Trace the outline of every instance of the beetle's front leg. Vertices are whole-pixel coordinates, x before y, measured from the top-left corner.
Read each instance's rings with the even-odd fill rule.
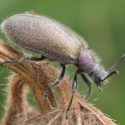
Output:
[[[40,56],[42,57],[25,57],[24,59],[30,60],[33,61],[41,61],[46,59],[46,57],[42,55]]]
[[[92,88],[91,86],[92,82],[91,81],[86,74],[82,72],[81,75],[82,78],[85,82],[89,88],[88,92],[85,98],[86,100],[88,98],[91,92]]]

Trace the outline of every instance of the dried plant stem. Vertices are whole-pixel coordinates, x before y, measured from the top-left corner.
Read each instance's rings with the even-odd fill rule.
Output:
[[[42,81],[41,78],[42,77],[44,77],[39,75],[44,75],[40,70],[41,65],[38,64],[34,65],[32,64],[35,64],[31,62],[27,63],[28,62],[24,61],[22,63],[15,65],[17,64],[13,65],[15,64],[11,65],[13,64],[4,65],[8,68],[17,73],[28,83],[32,90],[36,99],[36,100],[40,100],[38,102],[39,108],[40,106],[41,112],[43,112],[49,110],[50,110],[51,106],[49,103],[49,101],[44,99],[43,101],[42,97],[43,99],[43,95],[44,95],[47,88],[47,84],[46,83],[45,85],[46,81]],[[9,47],[7,46],[3,46],[6,48],[2,48],[0,53],[2,56],[2,58],[0,58],[1,63],[2,62],[8,60],[13,60],[17,61],[19,59],[24,57],[19,53],[15,51]],[[54,98],[50,89],[49,94],[49,98],[51,97],[50,101],[53,97]],[[0,48],[3,44],[4,43],[0,43]],[[52,102],[52,105],[55,105],[55,102]],[[12,52],[7,52],[9,51],[6,49],[8,49]],[[45,84],[44,86],[39,84]],[[14,55],[17,54],[16,56]],[[44,65],[46,65],[45,63]],[[12,56],[9,56],[10,55]],[[42,73],[39,73],[40,72]],[[38,78],[35,78],[36,77]],[[42,102],[41,100],[42,99]]]
[[[7,111],[8,109],[6,116],[4,120],[4,124],[7,125],[11,124],[10,123],[14,125],[14,124],[18,124],[19,121],[21,121],[19,120],[24,121],[25,116],[26,116],[24,108],[25,104],[26,106],[25,102],[26,98],[25,93],[27,93],[23,91],[25,91],[23,84],[24,86],[24,81],[21,79],[20,79],[19,75],[14,75],[16,76],[11,77],[9,81],[10,81],[9,84],[10,82],[8,89],[8,102],[6,103],[8,103],[7,107],[8,107]],[[20,119],[24,119],[22,120]]]
[[[17,64],[9,64],[3,65],[16,73],[16,75],[13,75],[9,81],[9,86],[8,102],[9,102],[7,106],[8,110],[7,109],[6,115],[3,121],[3,125],[57,125],[116,125],[112,120],[108,118],[102,113],[100,111],[90,104],[82,100],[81,99],[79,93],[75,94],[74,100],[70,111],[68,115],[69,116],[67,120],[66,120],[64,116],[65,114],[65,110],[69,102],[70,94],[71,83],[68,77],[65,77],[63,81],[61,81],[60,85],[56,86],[54,89],[56,94],[58,94],[60,98],[60,102],[53,93],[50,88],[49,91],[48,99],[44,98],[45,93],[49,85],[53,84],[54,80],[55,81],[59,71],[50,65],[51,64],[46,61],[40,62],[34,62],[26,60],[25,60]],[[20,60],[24,58],[23,55],[11,47],[7,45],[1,40],[0,43],[0,62],[3,62],[8,60],[12,61],[21,59]],[[39,113],[34,109],[29,106],[26,99],[27,92],[26,86],[27,84],[32,91],[36,101],[39,107],[40,111]]]

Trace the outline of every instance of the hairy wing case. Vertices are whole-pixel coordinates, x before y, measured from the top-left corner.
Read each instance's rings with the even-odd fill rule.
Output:
[[[56,60],[63,61],[67,60],[68,62],[73,61],[75,62],[78,56],[80,49],[81,45],[84,49],[86,46],[86,44],[82,38],[68,29],[66,28],[61,24],[53,20],[43,16],[34,15],[30,14],[18,14],[13,16],[12,16],[5,21],[4,26],[7,36],[9,36],[10,40],[12,40],[16,42],[24,48],[25,48],[32,51],[38,52],[45,56],[51,60]]]

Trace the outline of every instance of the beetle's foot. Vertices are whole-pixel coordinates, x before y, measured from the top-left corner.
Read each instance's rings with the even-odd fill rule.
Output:
[[[99,86],[96,87],[98,88],[100,92],[102,92],[102,88]]]
[[[64,117],[67,121],[68,117],[68,112],[70,111],[65,111],[64,116]]]
[[[47,88],[44,94],[43,98],[47,100],[48,99],[49,89],[50,88]]]
[[[45,92],[44,97],[46,99],[48,99],[49,89],[53,88],[60,83],[60,80],[57,80],[55,83],[49,86],[48,87]]]
[[[60,82],[60,80],[56,80],[58,81],[55,81],[54,85],[53,83],[51,87],[52,88],[59,84]]]
[[[48,86],[45,92],[43,97],[46,99],[48,99],[49,92],[49,88],[50,89],[56,86],[55,84],[51,84],[53,85],[48,85]]]
[[[85,97],[85,101],[86,100],[88,99],[90,95],[92,90],[91,85],[90,85],[87,93]]]

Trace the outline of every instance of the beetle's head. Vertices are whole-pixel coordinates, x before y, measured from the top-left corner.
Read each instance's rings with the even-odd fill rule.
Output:
[[[97,86],[100,86],[103,82],[104,81],[109,77],[114,74],[118,72],[116,69],[116,65],[121,62],[120,59],[118,60],[117,61],[108,71],[105,71],[104,69],[100,64],[97,57],[96,57],[94,53],[89,50],[84,50],[83,52],[83,49],[80,53],[78,60],[79,62],[79,66],[78,66],[81,72],[83,72],[87,74],[88,74],[88,77],[89,75],[91,79],[95,82]]]

